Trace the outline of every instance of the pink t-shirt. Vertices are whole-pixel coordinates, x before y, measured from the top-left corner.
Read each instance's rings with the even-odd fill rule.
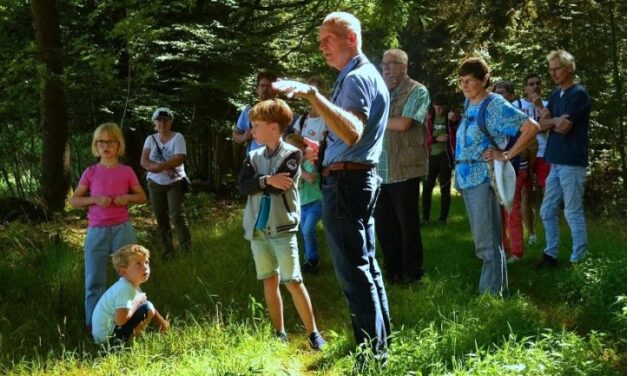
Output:
[[[79,184],[87,187],[90,196],[107,196],[113,199],[118,196],[130,193],[132,187],[138,186],[139,182],[137,176],[129,166],[118,164],[112,168],[108,168],[100,164],[96,164],[87,168],[82,174]],[[128,221],[130,217],[127,206],[117,206],[113,202],[106,208],[95,204],[88,207],[88,225],[97,227],[117,225]]]

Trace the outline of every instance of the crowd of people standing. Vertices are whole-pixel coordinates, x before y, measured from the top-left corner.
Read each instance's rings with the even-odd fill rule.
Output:
[[[325,17],[319,31],[319,46],[328,65],[340,72],[330,93],[324,81],[314,76],[305,83],[281,78],[265,70],[256,77],[257,104],[243,109],[233,131],[233,141],[246,145],[246,159],[237,183],[247,200],[243,224],[276,333],[279,339],[286,340],[279,284],[286,285],[309,336],[311,348],[319,349],[326,343],[316,328],[313,306],[303,282],[301,271],[314,273],[320,268],[315,226],[321,218],[335,274],[346,299],[356,343],[372,351],[375,360],[385,365],[390,341],[390,314],[385,284],[417,284],[424,275],[421,227],[430,226],[431,199],[436,180],[441,188],[438,224],[446,226],[450,208],[452,177],[463,198],[477,257],[483,261],[478,292],[502,296],[507,290],[507,265],[524,257],[523,222],[528,230],[528,243],[537,243],[533,221],[533,186],[541,187],[543,197],[540,212],[546,235],[546,246],[538,266],[557,267],[558,213],[561,203],[574,240],[570,263],[582,262],[588,252],[583,202],[586,173],[590,100],[584,88],[574,82],[575,58],[563,49],[547,55],[550,76],[557,86],[547,101],[541,98],[539,74],[531,74],[523,79],[524,98],[516,98],[513,82],[502,81],[492,86],[489,66],[482,58],[467,58],[458,69],[458,84],[466,100],[462,111],[453,111],[448,98],[440,93],[431,98],[426,86],[408,76],[409,56],[402,49],[390,49],[383,53],[379,70],[362,52],[361,22],[350,13],[334,12]],[[104,292],[104,281],[93,282],[93,270],[106,271],[106,257],[122,245],[136,242],[128,218],[127,204],[147,200],[135,175],[124,169],[124,185],[111,204],[96,197],[100,185],[99,174],[113,174],[123,141],[112,127],[95,132],[93,150],[102,160],[84,172],[71,204],[89,207],[89,241],[85,242],[86,274],[86,323],[90,327],[95,303]],[[182,250],[190,250],[192,242],[183,206],[186,146],[183,135],[171,130],[174,114],[168,107],[156,109],[152,118],[156,132],[145,140],[141,163],[148,173],[148,191],[167,257],[174,254],[171,220],[175,225]],[[281,94],[308,102],[310,110],[296,119]],[[302,266],[299,261],[297,235],[300,227],[306,252]],[[377,239],[383,254],[383,272],[374,253]],[[511,185],[502,177],[511,168],[516,174]],[[97,263],[93,262],[95,243],[101,244]],[[129,319],[141,304],[128,304]],[[111,232],[121,225],[125,233]],[[104,226],[109,233],[96,235]],[[148,258],[143,250],[138,257]],[[162,328],[170,325],[160,320]]]

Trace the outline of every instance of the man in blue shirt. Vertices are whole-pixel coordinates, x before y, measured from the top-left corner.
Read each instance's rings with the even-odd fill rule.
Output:
[[[362,346],[366,343],[370,344],[377,360],[384,362],[386,358],[390,328],[388,304],[381,273],[375,257],[375,242],[373,213],[379,191],[380,180],[374,168],[381,154],[383,134],[387,123],[390,98],[386,85],[376,68],[368,60],[361,50],[361,26],[359,20],[352,15],[344,12],[333,12],[324,19],[319,32],[319,44],[328,65],[340,71],[330,101],[318,93],[315,87],[292,81],[279,81],[273,85],[278,90],[307,99],[324,120],[328,131],[322,164],[323,220],[337,277],[348,302],[356,341]],[[306,151],[307,158],[316,159],[314,147]]]
[[[234,141],[238,144],[248,143],[246,150],[247,153],[263,146],[255,142],[251,134],[251,124],[248,115],[251,106],[247,106],[240,112],[232,135]],[[268,71],[262,71],[257,74],[256,81],[256,93],[260,101],[262,101],[274,98],[276,94],[272,87],[272,83],[276,81],[278,77],[275,73]]]
[[[588,161],[589,121],[591,106],[589,95],[584,87],[574,82],[575,58],[566,50],[558,50],[550,53],[547,57],[551,77],[558,86],[551,95],[547,107],[543,110],[540,122],[543,130],[549,130],[544,159],[551,164],[551,170],[546,180],[545,193],[541,208],[541,217],[545,228],[546,246],[542,258],[535,266],[557,266],[557,257],[559,242],[559,223],[558,214],[561,202],[564,202],[564,215],[570,227],[573,245],[569,263],[578,263],[586,257],[588,248],[587,234],[583,201],[586,177],[586,169]]]

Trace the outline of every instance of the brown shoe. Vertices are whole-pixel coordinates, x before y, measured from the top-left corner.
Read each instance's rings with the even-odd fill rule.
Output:
[[[554,258],[550,256],[545,253],[543,253],[542,258],[531,266],[534,268],[541,268],[546,266],[547,267],[556,268],[558,263],[557,264],[557,259]]]

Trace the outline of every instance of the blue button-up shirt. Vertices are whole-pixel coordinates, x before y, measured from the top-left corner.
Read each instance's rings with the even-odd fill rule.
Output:
[[[247,106],[241,112],[237,120],[236,129],[242,132],[245,132],[250,129],[251,123],[248,115],[251,107]],[[263,146],[263,145],[256,143],[254,139],[251,138],[248,142],[247,149],[247,153],[251,151],[259,148]]]
[[[367,60],[365,56],[360,54],[355,56],[341,71],[336,81],[332,96],[332,102],[343,109],[351,112],[364,114],[366,119],[361,139],[352,146],[346,144],[330,129],[327,138],[327,147],[324,159],[324,166],[337,162],[354,162],[365,163],[374,165],[378,163],[382,147],[382,139],[387,123],[390,100],[388,90],[378,70],[369,62],[357,68],[359,58]]]

